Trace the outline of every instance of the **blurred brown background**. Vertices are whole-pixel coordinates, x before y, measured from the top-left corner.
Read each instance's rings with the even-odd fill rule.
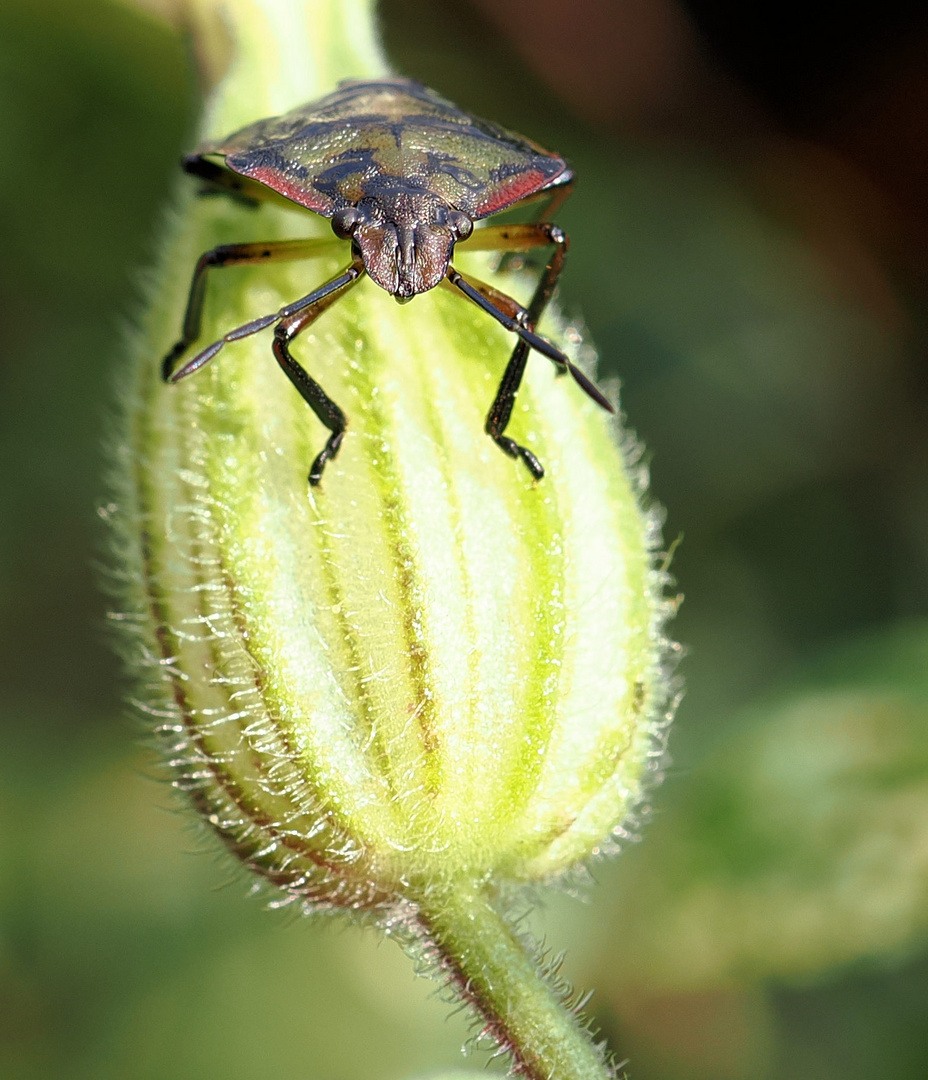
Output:
[[[928,1073],[928,429],[927,425],[928,17],[894,0],[860,5],[649,0],[382,0],[386,47],[398,70],[569,157],[581,180],[559,216],[573,240],[560,303],[586,320],[605,374],[622,378],[624,410],[651,453],[653,493],[667,508],[666,538],[684,537],[672,566],[687,600],[672,630],[687,645],[687,693],[672,740],[673,764],[641,843],[596,872],[591,906],[556,898],[538,917],[539,931],[569,948],[567,975],[598,990],[591,1008],[635,1080],[922,1080]],[[95,562],[107,563],[105,530],[97,517],[123,329],[139,306],[140,282],[196,119],[196,86],[182,35],[111,0],[6,0],[0,8],[0,332],[0,725],[0,1074],[11,1077],[391,1080],[454,1062],[466,1032],[395,949],[353,929],[286,919],[242,898],[248,886],[213,850],[149,775],[155,771],[123,703],[125,684],[109,647]]]

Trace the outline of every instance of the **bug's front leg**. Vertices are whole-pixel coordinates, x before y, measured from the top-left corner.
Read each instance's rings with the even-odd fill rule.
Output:
[[[319,420],[331,432],[323,449],[314,459],[308,477],[310,485],[317,486],[320,482],[326,463],[338,453],[348,421],[343,411],[293,357],[289,350],[289,345],[295,337],[310,325],[333,303],[342,296],[359,280],[363,273],[363,262],[357,257],[343,276],[344,280],[338,287],[282,319],[275,330],[273,345],[274,356],[294,386]]]
[[[208,270],[243,265],[307,259],[330,253],[339,241],[328,238],[289,241],[273,241],[222,245],[206,252],[198,259],[192,278],[180,338],[162,361],[162,377],[165,382],[170,381],[177,361],[200,336]]]

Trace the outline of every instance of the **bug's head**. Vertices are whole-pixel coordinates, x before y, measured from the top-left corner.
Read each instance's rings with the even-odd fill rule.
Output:
[[[351,238],[360,252],[366,271],[374,281],[402,303],[437,285],[446,275],[455,243],[470,235],[474,224],[469,216],[453,208],[429,193],[404,189],[388,189],[336,213],[332,219],[333,230],[342,238]]]

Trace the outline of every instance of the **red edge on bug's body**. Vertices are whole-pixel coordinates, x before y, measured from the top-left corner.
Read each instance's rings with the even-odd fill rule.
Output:
[[[473,213],[475,218],[482,218],[498,212],[540,191],[551,184],[567,170],[566,162],[560,162],[560,168],[554,174],[547,174],[539,169],[531,169],[513,176],[495,186],[490,196],[476,207]]]
[[[303,207],[321,215],[330,217],[334,210],[334,203],[326,196],[321,194],[303,182],[290,180],[280,171],[269,166],[260,166],[250,169],[234,170],[259,182]]]

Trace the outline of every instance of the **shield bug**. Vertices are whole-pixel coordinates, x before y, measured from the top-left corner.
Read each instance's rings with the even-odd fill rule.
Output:
[[[559,348],[535,332],[535,326],[554,290],[569,247],[566,233],[549,221],[474,227],[475,222],[530,201],[545,200],[550,215],[570,193],[574,177],[564,160],[519,135],[464,112],[422,84],[404,79],[342,82],[332,94],[279,116],[261,120],[200,148],[182,161],[184,169],[205,183],[205,191],[224,194],[249,204],[280,199],[330,219],[337,240],[303,239],[222,245],[201,255],[193,274],[181,337],[162,362],[163,379],[173,383],[194,373],[217,355],[224,345],[276,325],[272,349],[284,372],[330,434],[310,469],[309,484],[318,485],[326,463],[338,453],[347,423],[344,412],[291,355],[290,342],[366,274],[401,303],[440,284],[461,293],[518,337],[485,423],[485,431],[511,457],[521,459],[536,480],[545,474],[535,454],[505,435],[530,349],[536,350],[566,372],[603,408],[614,411],[605,397]],[[218,267],[302,259],[326,253],[337,242],[351,241],[351,263],[340,273],[297,301],[231,330],[178,368],[175,364],[200,335],[207,271]],[[459,242],[470,250],[521,252],[547,246],[553,250],[527,308],[492,286],[458,272],[450,261]]]

